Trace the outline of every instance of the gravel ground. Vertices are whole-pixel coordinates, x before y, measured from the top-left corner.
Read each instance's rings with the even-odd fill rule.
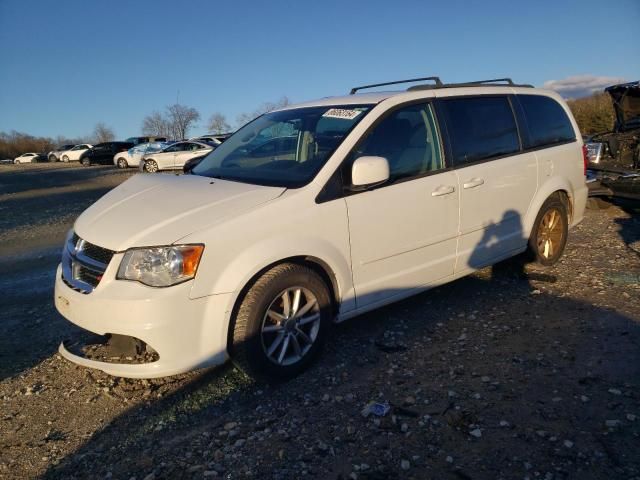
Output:
[[[56,351],[60,339],[75,332],[52,306],[52,279],[64,234],[78,213],[130,174],[107,169],[54,165],[0,167],[0,282],[4,290],[0,312],[0,478],[103,478],[147,480],[166,478],[380,479],[407,478],[470,479],[557,479],[640,478],[640,209],[628,205],[588,211],[584,222],[573,231],[563,261],[548,270],[511,260],[450,284],[338,325],[320,361],[305,374],[285,384],[257,384],[230,366],[158,380],[126,380],[82,368],[60,358]],[[382,417],[360,413],[370,401],[389,402],[390,411]]]

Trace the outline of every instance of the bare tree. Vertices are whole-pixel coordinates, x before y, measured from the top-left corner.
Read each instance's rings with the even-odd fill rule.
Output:
[[[208,131],[215,134],[220,134],[230,132],[231,128],[224,115],[218,112],[212,114],[209,120],[208,127]]]
[[[155,111],[143,119],[142,132],[144,135],[155,136],[161,136],[169,138],[173,135],[168,121],[160,112]]]
[[[189,131],[200,118],[200,113],[194,108],[179,104],[174,104],[167,107],[167,115],[174,139],[181,139],[186,138]]]
[[[115,135],[112,129],[102,122],[99,122],[95,125],[92,136],[93,138],[93,143],[100,143],[112,141],[115,139]]]
[[[286,106],[290,104],[290,100],[286,96],[282,96],[278,101],[274,102],[266,102],[264,103],[254,111],[251,113],[243,113],[237,116],[236,119],[237,126],[239,127],[245,124],[261,115]]]
[[[143,135],[162,136],[178,140],[187,137],[189,131],[200,118],[200,113],[194,108],[179,104],[174,104],[166,107],[166,114],[155,111],[148,115],[143,120],[142,127]]]

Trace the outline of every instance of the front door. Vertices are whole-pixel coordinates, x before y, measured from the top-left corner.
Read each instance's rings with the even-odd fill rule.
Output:
[[[388,114],[358,145],[345,163],[345,182],[350,183],[350,166],[357,157],[369,155],[386,157],[390,166],[390,181],[370,191],[354,192],[346,197],[349,220],[353,277],[358,308],[387,302],[395,297],[405,296],[419,289],[452,275],[454,270],[458,229],[459,207],[457,178],[455,172],[445,169],[431,104],[426,103],[401,107]]]

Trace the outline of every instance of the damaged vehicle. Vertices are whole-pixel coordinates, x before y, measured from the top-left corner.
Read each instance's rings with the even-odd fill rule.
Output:
[[[605,90],[611,97],[615,114],[615,123],[612,131],[598,133],[591,136],[586,143],[589,166],[588,182],[589,186],[589,196],[594,197],[613,197],[640,200],[640,81],[609,86]]]
[[[163,377],[231,360],[250,375],[272,379],[289,378],[303,371],[319,356],[334,324],[462,277],[525,251],[541,265],[551,266],[560,260],[571,228],[582,220],[587,199],[583,142],[569,108],[557,93],[502,79],[447,85],[436,76],[352,88],[349,95],[324,98],[268,112],[247,124],[182,175],[134,175],[81,213],[67,237],[56,275],[54,299],[57,310],[83,333],[95,333],[108,343],[94,347],[64,338],[58,350],[67,360],[117,376],[137,378]],[[365,89],[426,81],[402,91],[358,93]]]

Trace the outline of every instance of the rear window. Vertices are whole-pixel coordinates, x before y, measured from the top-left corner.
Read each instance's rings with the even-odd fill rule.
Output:
[[[517,95],[525,116],[528,129],[528,138],[524,137],[525,148],[532,148],[574,141],[576,137],[573,127],[565,111],[560,104],[553,99],[549,97],[537,95]]]
[[[515,119],[509,101],[506,97],[485,97],[476,97],[444,99],[442,103],[451,144],[453,160],[454,164],[464,164],[518,152],[520,148],[518,133]]]

